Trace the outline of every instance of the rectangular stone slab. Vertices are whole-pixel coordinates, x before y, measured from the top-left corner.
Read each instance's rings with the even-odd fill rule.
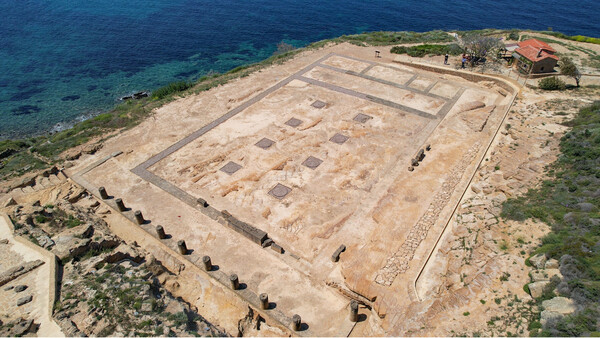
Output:
[[[301,120],[297,119],[292,117],[292,118],[288,120],[285,124],[292,127],[296,127],[300,125],[302,122]]]

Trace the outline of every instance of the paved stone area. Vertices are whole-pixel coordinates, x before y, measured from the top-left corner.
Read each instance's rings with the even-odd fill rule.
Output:
[[[339,133],[337,133],[329,139],[332,142],[338,144],[342,144],[346,142],[349,138],[348,136],[343,135]]]
[[[290,188],[279,183],[269,191],[269,194],[274,197],[281,200],[282,199],[288,195],[291,191],[291,189]]]
[[[373,118],[372,117],[368,115],[361,113],[359,113],[359,114],[355,116],[353,120],[358,122],[361,123],[365,123],[369,120]]]
[[[255,145],[259,147],[259,148],[266,149],[270,148],[275,142],[267,138],[264,138],[255,144]]]
[[[322,101],[318,100],[314,102],[310,105],[313,107],[319,109],[324,108],[326,105],[326,103]]]
[[[242,166],[234,162],[229,161],[225,166],[223,166],[220,170],[223,172],[228,173],[226,174],[231,175],[233,174],[242,168]]]
[[[302,123],[302,121],[298,119],[294,118],[290,118],[285,124],[292,127],[297,127],[301,125]]]
[[[301,164],[311,169],[316,169],[323,161],[315,157],[311,156],[310,156]]]

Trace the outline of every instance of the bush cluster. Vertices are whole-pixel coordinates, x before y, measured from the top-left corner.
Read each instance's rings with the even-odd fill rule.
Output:
[[[428,55],[443,55],[447,54],[452,55],[460,55],[463,51],[461,47],[456,44],[441,45],[439,44],[424,44],[422,45],[412,46],[408,47],[402,46],[395,46],[391,48],[390,52],[396,54],[406,54],[412,57],[422,57]]]
[[[556,76],[551,76],[553,77],[548,77],[544,78],[539,81],[538,86],[540,89],[547,90],[564,90],[566,87],[566,83],[560,79]]]
[[[569,36],[565,34],[557,32],[543,32],[546,34],[565,39],[574,41],[590,43],[596,44],[600,44],[600,38],[597,38],[579,35],[571,36]]]
[[[153,99],[161,99],[175,93],[181,92],[192,87],[194,84],[190,82],[182,81],[174,82],[167,85],[159,88],[153,91],[151,95]]]
[[[365,33],[353,35],[344,35],[338,38],[330,40],[336,42],[348,42],[357,45],[365,46],[366,45],[378,46],[400,44],[404,43],[433,42],[450,42],[454,39],[444,31],[438,30],[426,32],[409,32],[405,31],[399,32],[388,32],[382,31]]]

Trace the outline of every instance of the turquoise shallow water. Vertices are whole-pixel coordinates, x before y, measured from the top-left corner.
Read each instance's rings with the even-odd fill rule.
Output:
[[[354,0],[339,1],[249,0],[245,1],[161,0],[148,1],[134,0],[51,0],[2,0],[0,4],[0,79],[0,138],[30,135],[51,130],[59,123],[67,123],[113,107],[119,97],[139,90],[151,90],[176,80],[194,80],[210,71],[223,72],[240,65],[258,61],[271,55],[281,40],[299,47],[321,39],[373,30],[408,30],[506,28],[516,27],[543,30],[550,26],[555,30],[570,34],[600,36],[600,4],[595,0],[582,0],[571,6],[564,1],[456,1],[402,1],[382,0],[369,2]]]

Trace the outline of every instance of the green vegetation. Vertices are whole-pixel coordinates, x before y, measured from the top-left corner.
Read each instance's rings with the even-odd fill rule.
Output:
[[[511,30],[507,36],[508,39],[511,40],[518,41],[520,36],[519,31],[520,30],[514,29],[512,30]]]
[[[600,100],[589,106],[582,108],[574,119],[564,124],[573,128],[560,141],[561,156],[549,169],[550,178],[542,182],[540,186],[527,192],[524,196],[507,200],[503,206],[501,217],[520,221],[533,217],[550,225],[553,230],[542,239],[542,244],[533,254],[543,253],[560,261],[560,269],[563,276],[563,281],[552,281],[544,291],[540,300],[552,298],[554,289],[560,294],[573,299],[577,304],[580,310],[574,314],[549,324],[540,334],[558,336],[590,335],[598,331],[600,288],[600,194]]]
[[[68,218],[64,221],[64,225],[68,228],[72,228],[77,226],[81,224],[82,222],[82,221],[70,214],[69,214]]]
[[[384,32],[384,31],[364,33],[355,35],[344,35],[338,38],[327,40],[338,43],[343,42],[347,42],[361,46],[382,46],[399,44],[414,43],[447,42],[454,41],[453,37],[446,32],[439,30],[434,30],[434,31],[419,33],[421,32]],[[308,45],[309,49],[312,45]]]
[[[48,221],[48,218],[43,215],[37,215],[35,218],[36,222],[39,223],[44,223]]]
[[[564,57],[559,61],[561,74],[571,77],[575,79],[577,87],[581,86],[580,85],[581,74],[579,70],[573,62],[569,57]]]
[[[151,97],[156,100],[158,99],[162,99],[176,93],[182,92],[192,87],[194,84],[190,82],[181,81],[177,82],[174,82],[162,87],[157,89],[153,91]]]
[[[579,35],[571,36],[558,32],[546,31],[543,32],[543,34],[554,36],[560,38],[574,41],[591,43],[596,44],[600,44],[600,38],[596,38]]]
[[[412,57],[422,57],[426,55],[443,55],[447,54],[452,55],[459,55],[464,51],[461,47],[454,43],[446,45],[434,44],[426,44],[407,47],[403,46],[395,46],[391,48],[390,52],[396,54],[407,54]]]
[[[547,77],[542,79],[538,82],[538,86],[540,89],[547,90],[564,90],[566,87],[566,83],[560,79],[556,76],[550,76],[552,77]]]

